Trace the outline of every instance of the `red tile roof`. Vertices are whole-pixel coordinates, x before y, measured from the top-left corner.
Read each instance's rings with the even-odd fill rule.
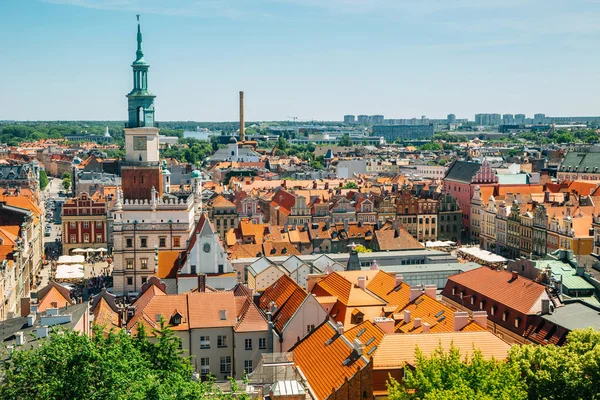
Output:
[[[455,275],[449,277],[443,292],[445,296],[451,297],[452,287],[456,284],[460,285],[504,305],[524,314],[530,314],[540,298],[545,292],[544,286],[524,277],[520,276],[516,279],[512,279],[512,273],[504,270],[493,270],[487,267],[482,267],[473,270]]]

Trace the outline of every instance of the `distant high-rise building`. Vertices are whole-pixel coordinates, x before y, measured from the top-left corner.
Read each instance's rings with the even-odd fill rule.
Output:
[[[434,132],[433,125],[386,125],[382,126],[373,126],[373,137],[384,137],[388,143],[392,143],[397,139],[428,139],[434,136]]]
[[[354,124],[356,122],[355,117],[355,115],[344,115],[344,123],[347,124]]]
[[[384,116],[382,115],[371,115],[370,118],[370,123],[373,125],[382,125],[384,122]]]
[[[494,114],[496,113],[490,114],[485,113],[483,114],[476,114],[475,117],[475,121],[476,125],[485,126],[496,126],[501,124],[502,120],[502,119],[500,114]]]
[[[367,115],[358,115],[357,119],[357,123],[361,125],[369,125],[370,123],[370,117]]]
[[[525,124],[526,116],[525,114],[516,114],[514,118],[514,123],[518,125],[522,125]]]
[[[456,118],[455,114],[448,114],[447,117],[447,122],[450,124],[452,124],[456,122]]]
[[[513,115],[514,114],[504,114],[502,117],[502,124],[505,125],[512,125],[515,123],[515,119]]]
[[[543,124],[546,122],[546,118],[545,114],[539,113],[534,115],[533,122],[535,124]]]

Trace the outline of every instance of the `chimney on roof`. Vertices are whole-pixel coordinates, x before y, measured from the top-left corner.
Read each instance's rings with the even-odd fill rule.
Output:
[[[198,292],[203,293],[206,291],[206,275],[204,274],[199,274],[197,278],[198,280]]]
[[[400,229],[395,229],[394,232],[394,238],[398,238],[400,235]]]
[[[421,286],[415,286],[410,288],[410,302],[414,301],[417,298],[421,295],[422,291],[422,290]]]
[[[373,320],[374,324],[380,328],[385,334],[393,334],[394,332],[394,321],[392,318],[382,317],[375,317]]]
[[[542,315],[545,315],[550,314],[550,299],[542,299],[541,302],[541,311]]]
[[[46,326],[41,326],[37,328],[36,332],[36,336],[38,339],[47,337],[48,335],[48,327]]]
[[[240,124],[239,128],[240,134],[240,141],[243,142],[245,141],[245,131],[244,110],[244,92],[240,90],[239,95],[239,105],[240,119],[239,124]]]
[[[359,276],[357,280],[357,286],[362,289],[364,290],[366,287],[366,277],[364,276]]]
[[[337,322],[336,325],[336,331],[338,335],[343,335],[344,331],[344,328],[342,322]]]
[[[15,342],[16,346],[20,346],[24,344],[25,342],[24,337],[24,333],[21,331],[15,333]]]
[[[438,287],[434,284],[427,284],[429,285],[425,285],[425,294],[431,298],[435,300],[437,300],[436,294],[437,288]]]
[[[421,318],[414,318],[414,322],[413,324],[415,329],[420,327],[421,325]]]
[[[461,330],[468,324],[469,320],[469,316],[468,312],[462,311],[458,311],[454,313],[454,331],[459,331]]]
[[[398,272],[395,276],[395,283],[396,287],[400,286],[402,284],[403,280],[403,275],[399,273]]]
[[[516,271],[512,271],[512,275],[511,280],[513,281],[517,279],[518,279],[519,275],[520,274]]]
[[[406,324],[410,323],[411,319],[411,311],[409,310],[404,310],[404,314],[403,319],[405,324]]]
[[[487,318],[488,316],[486,311],[474,311],[472,314],[473,317],[473,321],[480,326],[485,329],[487,329]]]
[[[353,342],[354,351],[356,352],[359,357],[363,355],[364,351],[364,344],[357,338],[355,338]]]
[[[32,327],[34,324],[36,320],[36,314],[29,314],[27,317],[27,325],[28,327]]]
[[[426,322],[424,322],[423,325],[423,333],[429,333],[430,331],[430,324]]]

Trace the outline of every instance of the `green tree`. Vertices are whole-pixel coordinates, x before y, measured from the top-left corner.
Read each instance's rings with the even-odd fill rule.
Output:
[[[71,188],[71,184],[72,184],[70,176],[66,177],[64,177],[62,181],[62,186],[65,191],[67,191]]]
[[[90,337],[73,332],[54,333],[42,341],[39,347],[14,351],[1,367],[2,381],[0,388],[0,398],[5,399],[135,399],[225,399],[234,397],[224,394],[209,382],[199,382],[192,379],[193,368],[188,359],[180,356],[179,340],[162,321],[161,328],[153,332],[157,339],[150,343],[143,329],[133,336],[122,330],[104,336],[98,327],[94,336]],[[234,398],[248,399],[247,395],[239,393]]]
[[[353,181],[350,181],[346,183],[343,188],[346,189],[357,189],[358,187],[357,183]]]
[[[528,386],[529,400],[582,400],[586,399],[595,400],[600,399],[600,331],[591,328],[583,330],[573,330],[568,336],[564,346],[547,345],[543,346],[526,345],[512,347],[509,356],[509,362],[516,366],[523,377],[523,382]]]
[[[442,145],[439,143],[433,142],[429,142],[431,143],[426,143],[420,147],[421,150],[438,151],[443,149]]]
[[[339,144],[341,146],[353,146],[353,142],[348,134],[344,134],[340,139]]]
[[[416,352],[416,362],[415,369],[405,368],[403,382],[399,383],[391,377],[388,383],[389,399],[394,400],[441,400],[445,399],[490,400],[500,399],[505,400],[527,400],[526,386],[521,380],[518,368],[511,364],[505,362],[484,359],[480,351],[474,351],[471,359],[466,359],[453,345],[447,353],[440,345],[428,358],[418,348]]]
[[[43,192],[48,185],[49,183],[49,180],[46,171],[42,169],[39,174],[39,180],[40,188]]]
[[[556,139],[556,143],[562,144],[567,143],[571,143],[575,142],[575,138],[574,137],[571,133],[567,132],[566,133],[562,133],[557,136]]]

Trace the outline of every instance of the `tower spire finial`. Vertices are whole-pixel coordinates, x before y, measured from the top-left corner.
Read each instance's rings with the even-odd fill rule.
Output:
[[[141,27],[139,22],[140,16],[140,14],[137,14],[136,16],[138,24],[137,39],[137,41],[136,62],[142,61],[144,56],[142,48],[142,38]]]

